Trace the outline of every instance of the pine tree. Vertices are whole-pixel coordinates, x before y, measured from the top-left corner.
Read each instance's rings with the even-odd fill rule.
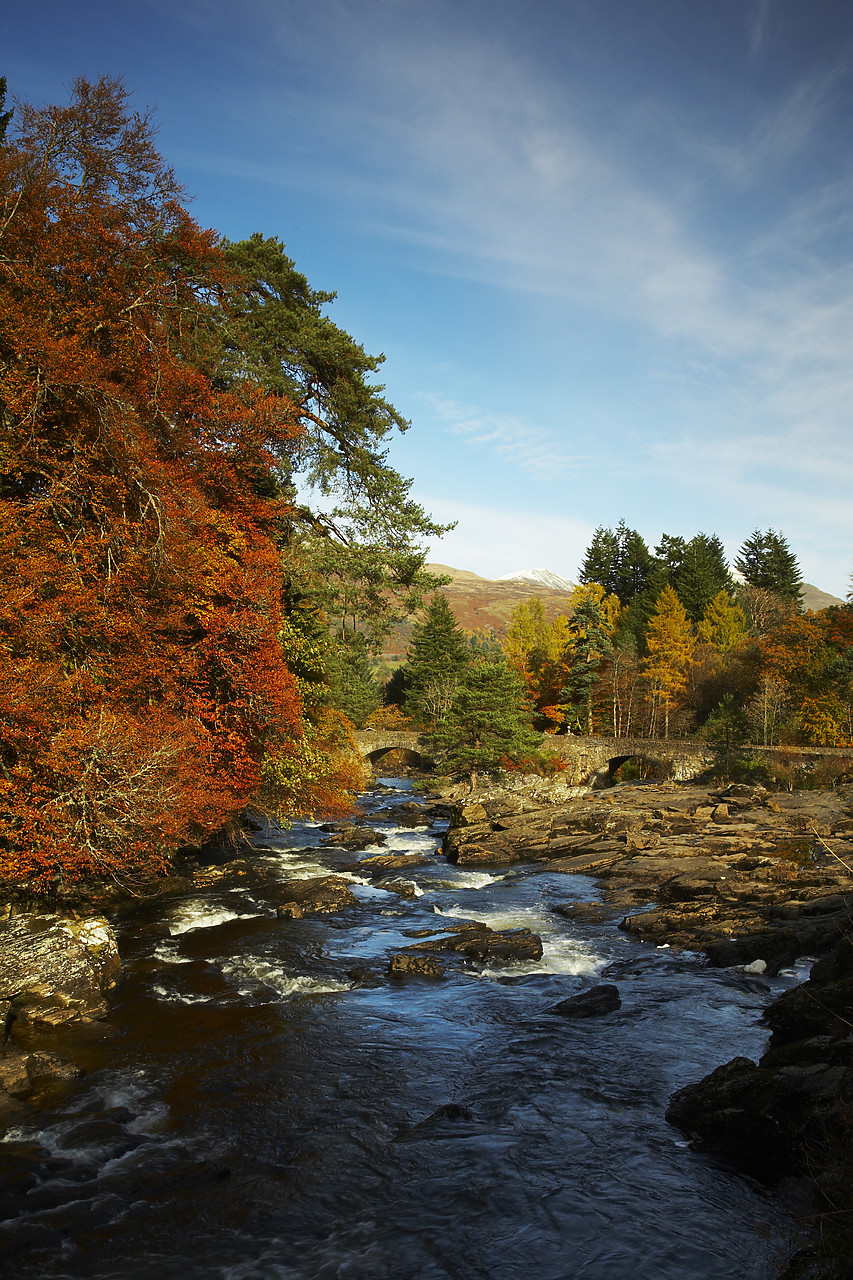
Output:
[[[796,558],[783,535],[772,529],[762,532],[756,529],[744,543],[735,564],[749,586],[762,589],[795,603],[799,610],[801,606],[802,588],[802,575]]]
[[[669,736],[669,716],[679,696],[687,688],[687,680],[695,643],[687,614],[672,587],[666,587],[661,593],[646,634],[648,655],[644,662],[645,674],[655,699],[664,709],[665,737]]]
[[[686,544],[681,563],[672,576],[671,583],[691,620],[695,622],[701,619],[710,601],[721,591],[729,592],[734,589],[722,543],[718,536],[699,533]]]
[[[406,691],[406,712],[425,727],[432,728],[439,724],[449,709],[457,690],[462,675],[470,660],[470,649],[458,624],[445,594],[436,594],[427,609],[423,622],[415,625],[403,674]]]
[[[432,736],[433,747],[446,754],[446,766],[452,773],[469,775],[472,788],[476,786],[479,771],[497,768],[505,757],[512,759],[534,750],[540,745],[540,738],[530,727],[531,715],[521,680],[502,657],[476,660],[465,672],[447,715]]]
[[[577,604],[570,621],[570,642],[566,658],[568,669],[564,695],[566,720],[569,725],[575,724],[586,734],[592,734],[592,696],[596,680],[605,659],[611,651],[612,616],[609,626],[601,599],[588,592]]]
[[[601,527],[596,530],[579,572],[580,582],[586,584],[595,582],[604,587],[607,593],[617,596],[621,604],[626,604],[645,589],[655,560],[639,532],[628,528],[623,519],[614,531]]]

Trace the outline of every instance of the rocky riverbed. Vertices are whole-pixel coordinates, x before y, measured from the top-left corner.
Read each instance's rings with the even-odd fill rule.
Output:
[[[496,883],[518,868],[567,888],[551,897],[551,915],[587,929],[617,923],[625,935],[674,955],[703,953],[715,969],[738,965],[745,977],[764,981],[802,957],[820,957],[807,983],[786,992],[767,1007],[764,1021],[773,1034],[765,1053],[754,1060],[741,1056],[677,1090],[667,1116],[693,1140],[767,1182],[807,1173],[822,1196],[837,1193],[838,1167],[824,1160],[827,1135],[849,1127],[853,1017],[853,953],[849,904],[853,888],[853,824],[849,791],[776,793],[745,786],[713,788],[673,783],[637,784],[582,794],[557,781],[508,777],[470,797],[448,787],[438,799],[375,804],[374,816],[314,829],[314,847],[325,871],[289,878],[272,866],[260,827],[240,849],[208,850],[206,861],[182,867],[182,877],[165,888],[172,893],[247,895],[286,929],[306,919],[364,914],[366,892],[415,904],[441,861],[464,879]],[[39,1104],[81,1075],[75,1045],[112,1032],[105,1015],[120,976],[114,935],[107,919],[76,920],[22,911],[0,923],[0,1010],[4,1025],[4,1056],[0,1064],[0,1121],[19,1122],[27,1101]],[[365,989],[419,982],[452,984],[475,967],[536,966],[542,956],[542,930],[463,918],[403,931],[379,964],[349,963],[326,989]],[[549,1012],[574,1021],[612,1017],[622,1003],[618,985],[605,982],[551,1004]],[[399,833],[424,831],[418,847],[399,847]],[[439,852],[429,826],[450,819]],[[594,882],[601,892],[583,900],[573,887]],[[119,924],[128,905],[111,902],[109,914]],[[153,916],[145,927],[155,935],[161,927]]]

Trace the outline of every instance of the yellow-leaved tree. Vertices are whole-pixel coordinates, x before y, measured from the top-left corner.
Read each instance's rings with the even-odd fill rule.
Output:
[[[695,646],[695,639],[685,610],[673,588],[667,585],[660,594],[646,632],[647,657],[644,662],[644,672],[652,694],[655,712],[659,706],[664,712],[664,736],[668,738],[670,713],[687,687],[688,676]]]
[[[734,603],[723,588],[710,600],[698,625],[699,634],[705,642],[712,645],[721,653],[727,653],[738,645],[747,633],[747,620],[744,611],[739,604]]]

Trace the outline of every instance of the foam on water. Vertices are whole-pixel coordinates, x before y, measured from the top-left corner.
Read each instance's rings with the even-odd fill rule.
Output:
[[[456,889],[480,889],[503,880],[505,876],[501,875],[475,871],[464,871],[454,872],[449,868],[441,868],[437,875],[428,874],[428,878],[435,887],[444,887]]]
[[[193,958],[184,956],[178,951],[175,943],[163,942],[156,947],[152,953],[153,958],[169,964],[191,964],[195,962]]]
[[[501,911],[478,911],[474,914],[457,904],[444,908],[433,906],[433,912],[445,918],[474,921],[485,924],[490,928],[501,931],[525,928],[539,935],[542,941],[543,955],[540,960],[520,961],[501,966],[490,964],[466,969],[465,973],[470,976],[494,979],[509,975],[536,974],[591,975],[603,968],[608,961],[581,941],[571,936],[555,923],[553,918],[532,907],[519,907]]]
[[[316,976],[289,973],[284,966],[259,957],[248,956],[224,962],[221,967],[222,973],[234,983],[239,994],[246,996],[257,996],[259,986],[281,999],[306,995],[328,994],[351,990],[353,984],[327,976]]]
[[[198,929],[214,927],[234,919],[247,918],[257,914],[256,912],[239,912],[226,907],[211,908],[204,899],[200,898],[181,907],[169,922],[170,933],[175,936]]]

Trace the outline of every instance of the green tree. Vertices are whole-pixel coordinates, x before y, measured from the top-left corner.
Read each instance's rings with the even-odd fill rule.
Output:
[[[610,619],[606,616],[601,599],[589,592],[579,599],[569,622],[570,639],[566,656],[567,675],[564,692],[565,716],[568,727],[575,725],[586,735],[593,733],[593,691],[604,662],[611,652],[612,614]]]
[[[802,593],[802,575],[796,558],[782,534],[772,529],[762,532],[756,529],[744,543],[735,562],[737,568],[749,586],[765,590],[792,602],[800,609]]]
[[[369,716],[380,705],[381,692],[373,672],[367,642],[360,632],[349,632],[343,641],[338,636],[332,639],[326,661],[329,689],[329,698],[332,705],[343,712],[357,727],[362,727]]]
[[[422,622],[415,625],[403,671],[406,690],[405,711],[425,727],[433,728],[441,722],[451,706],[463,674],[470,661],[471,652],[461,629],[457,626],[454,614],[445,595],[438,592],[429,604]]]
[[[691,620],[698,623],[710,602],[721,591],[732,592],[733,585],[722,543],[718,536],[699,533],[686,544],[680,564],[671,577],[671,583]]]
[[[668,738],[670,713],[687,687],[689,669],[692,661],[695,643],[687,613],[672,587],[666,587],[661,593],[646,635],[647,656],[644,663],[645,674],[656,704],[662,706],[664,711],[664,736]]]
[[[687,548],[687,544],[684,538],[678,535],[663,534],[660,542],[655,548],[655,556],[658,561],[666,570],[671,585],[682,566]]]
[[[497,769],[505,757],[513,759],[537,749],[541,739],[531,728],[531,712],[526,700],[521,679],[501,657],[476,659],[465,672],[448,713],[432,736],[433,747],[445,753],[446,766],[451,773],[470,776],[472,790],[476,785],[479,771]]]
[[[384,361],[384,355],[372,356],[324,313],[336,294],[312,289],[277,239],[255,233],[247,240],[223,243],[224,255],[234,271],[232,283],[214,316],[208,337],[216,378],[228,386],[249,378],[294,405],[303,434],[289,470],[279,472],[279,487],[292,498],[292,537],[315,570],[315,590],[332,623],[344,637],[353,627],[361,630],[374,650],[398,620],[421,606],[425,594],[444,582],[425,570],[425,541],[453,526],[438,526],[410,496],[411,483],[387,463],[387,446],[395,431],[405,432],[410,425],[383,396],[384,387],[371,379]],[[306,484],[308,503],[301,504],[294,485],[294,475]]]
[[[580,582],[585,584],[596,582],[605,588],[606,593],[615,595],[624,606],[645,589],[655,560],[639,532],[628,528],[623,519],[614,531],[600,526],[595,532],[579,573]]]

